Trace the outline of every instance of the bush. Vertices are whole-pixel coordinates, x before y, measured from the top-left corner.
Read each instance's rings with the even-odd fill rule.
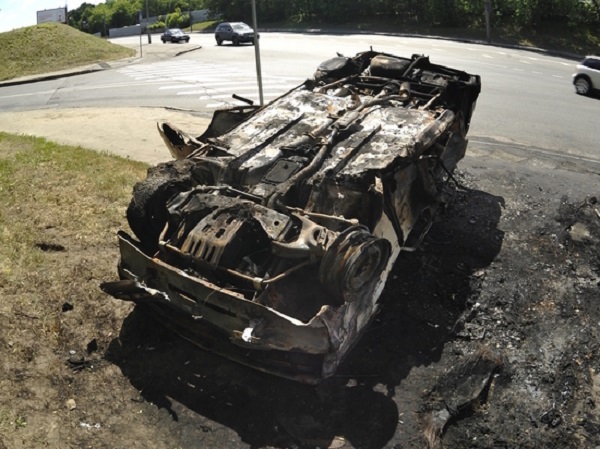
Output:
[[[176,8],[175,12],[167,15],[166,19],[166,23],[169,28],[184,28],[190,26],[190,16],[187,14],[182,14],[180,8]]]
[[[150,25],[149,28],[152,31],[161,31],[166,28],[166,26],[165,22],[159,20],[159,21],[156,22]]]

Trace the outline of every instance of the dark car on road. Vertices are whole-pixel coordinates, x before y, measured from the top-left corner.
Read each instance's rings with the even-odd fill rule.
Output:
[[[230,41],[236,46],[242,43],[249,42],[254,44],[254,31],[248,24],[241,22],[223,22],[216,27],[215,34],[216,43],[220,46],[225,41]]]
[[[177,28],[167,29],[161,36],[161,39],[164,44],[168,42],[175,43],[184,42],[188,43],[190,39],[190,36],[184,33],[181,29]]]
[[[576,71],[573,76],[573,82],[577,94],[584,95],[589,95],[595,90],[600,90],[600,56],[588,56],[576,66]]]

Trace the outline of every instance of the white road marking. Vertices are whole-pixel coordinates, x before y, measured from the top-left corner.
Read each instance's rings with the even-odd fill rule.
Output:
[[[29,93],[18,94],[10,95],[6,95],[0,96],[0,98],[6,98],[4,99],[13,98],[26,97],[31,96],[50,95],[54,94],[57,90],[47,90],[49,91],[44,91]]]
[[[177,84],[179,85],[160,86],[158,90],[172,90],[192,88],[197,88],[198,86],[194,84]],[[232,81],[230,82],[202,82],[202,86],[217,86],[238,85],[239,82]]]
[[[227,99],[236,100],[230,95],[225,94],[207,95],[203,91],[203,95],[198,98],[201,100]],[[251,97],[257,96],[257,92],[256,91],[252,92],[240,92],[235,94],[241,97],[253,99]],[[267,92],[263,92],[263,96],[274,97],[281,95],[277,92],[273,92],[269,93]]]
[[[212,63],[205,63],[186,60],[160,62],[133,66],[122,68],[119,72],[139,82],[162,83],[157,89],[172,91],[176,95],[186,96],[198,95],[200,100],[205,100],[232,99],[232,94],[248,97],[258,97],[258,88],[254,69],[231,68]],[[300,84],[305,78],[263,75],[263,93],[263,97],[277,97]],[[222,106],[231,102],[209,103],[208,108]],[[252,90],[251,94],[248,90]]]
[[[197,90],[189,91],[185,91],[177,92],[176,96],[177,95],[208,95],[208,91],[214,91],[218,96],[218,92],[222,92],[222,89],[208,88],[202,88]],[[288,85],[263,85],[263,93],[266,94],[266,91],[271,91],[275,94],[280,95],[290,89],[289,88]],[[237,84],[237,89],[231,93],[239,95],[245,95],[239,92],[242,89],[257,89],[256,83],[246,83],[244,84]],[[210,95],[211,99],[216,97],[214,95]],[[227,96],[231,96],[231,94],[227,94]]]

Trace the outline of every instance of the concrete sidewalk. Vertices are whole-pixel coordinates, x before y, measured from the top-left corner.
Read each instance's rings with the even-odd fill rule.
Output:
[[[42,137],[58,143],[79,146],[153,164],[172,159],[171,155],[158,132],[156,124],[160,121],[166,121],[193,135],[201,135],[210,122],[209,118],[196,116],[192,112],[158,108],[126,107],[122,108],[87,108],[53,109],[0,113],[0,131]]]

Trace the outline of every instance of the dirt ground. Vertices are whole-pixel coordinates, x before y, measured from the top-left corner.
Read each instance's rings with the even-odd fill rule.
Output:
[[[565,165],[558,159],[536,159],[520,149],[497,155],[476,146],[461,164],[451,202],[418,252],[402,254],[381,300],[381,311],[335,377],[314,388],[259,373],[200,350],[170,333],[130,305],[113,299],[99,291],[99,282],[116,279],[117,248],[114,239],[99,247],[86,248],[69,235],[57,236],[61,242],[73,242],[55,256],[57,265],[68,270],[64,285],[81,282],[81,297],[48,296],[50,316],[40,317],[24,312],[10,316],[0,311],[0,329],[9,325],[22,331],[11,336],[0,332],[2,363],[0,399],[13,402],[15,413],[0,415],[0,448],[322,448],[399,449],[433,447],[456,448],[600,448],[600,293],[600,164]],[[123,142],[136,142],[141,122],[152,128],[163,110],[52,112],[54,121],[40,112],[12,120],[25,130],[6,129],[6,116],[0,129],[52,137],[51,132],[69,136],[69,142],[95,148],[81,117],[107,120],[105,128],[119,114],[119,130],[106,145],[123,149]],[[40,337],[44,319],[50,319],[61,331],[60,345],[53,347]],[[148,163],[169,157],[155,148],[151,140]],[[201,126],[203,118],[188,116],[188,125]],[[141,159],[140,149],[129,147],[131,159]]]

